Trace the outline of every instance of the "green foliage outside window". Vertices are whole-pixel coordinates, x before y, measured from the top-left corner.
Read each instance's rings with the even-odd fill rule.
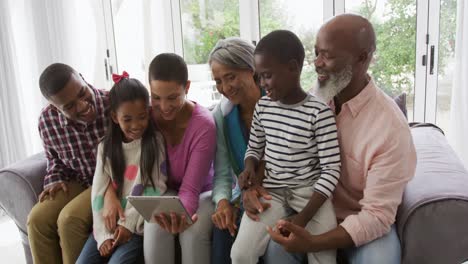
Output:
[[[387,0],[385,8],[386,12],[383,18],[376,16],[375,11],[378,0],[364,0],[357,10],[349,10],[360,14],[371,20],[377,35],[377,51],[370,71],[379,86],[388,94],[392,96],[405,92],[409,94],[413,93],[415,65],[416,61],[415,53],[416,45],[416,0]],[[184,34],[184,54],[188,64],[206,63],[209,53],[218,39],[234,36],[239,36],[239,11],[238,1],[206,0],[204,16],[201,16],[199,1],[189,0],[182,0],[183,13],[190,15],[195,33],[195,38],[190,38]],[[455,47],[455,38],[454,34],[456,25],[456,0],[441,0],[439,55],[439,74],[443,74],[447,60],[454,51]],[[262,36],[275,29],[285,29],[294,30],[292,25],[288,25],[287,15],[283,11],[288,1],[274,0],[261,1],[260,20],[261,34]],[[295,32],[301,39],[307,52],[302,75],[302,85],[305,90],[309,90],[316,80],[316,75],[313,64],[314,54],[315,33],[310,30],[300,30]]]
[[[183,33],[184,57],[188,64],[200,64],[207,63],[208,55],[218,40],[233,36],[239,36],[239,5],[238,1],[226,0],[205,0],[205,10],[200,10],[200,6],[199,1],[189,0],[181,0],[182,15],[190,15],[191,27],[195,32],[194,39]],[[200,11],[203,11],[203,16]]]

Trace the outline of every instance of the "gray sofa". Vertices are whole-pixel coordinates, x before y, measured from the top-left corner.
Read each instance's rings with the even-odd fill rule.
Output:
[[[40,153],[27,158],[1,170],[0,171],[0,205],[5,211],[14,221],[18,228],[21,236],[27,263],[33,263],[32,261],[27,232],[26,220],[29,213],[33,206],[37,203],[38,199],[37,198],[41,191],[42,191],[43,181],[46,169],[46,161],[44,153]]]
[[[418,163],[415,178],[407,185],[396,221],[403,251],[402,262],[414,264],[421,263],[427,264],[436,263],[460,263],[468,259],[468,226],[465,222],[468,218],[468,173],[450,147],[441,131],[433,127],[411,128],[418,156]],[[32,207],[37,201],[37,197],[42,189],[42,183],[45,172],[46,162],[43,154],[38,154],[16,163],[0,171],[0,205],[15,222],[22,236],[24,249],[28,263],[32,263],[27,234],[26,222],[27,216]]]

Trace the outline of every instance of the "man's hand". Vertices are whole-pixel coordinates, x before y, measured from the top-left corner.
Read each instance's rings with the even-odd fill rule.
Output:
[[[132,233],[131,231],[130,231],[126,228],[120,225],[118,225],[114,233],[114,239],[112,245],[112,249],[114,249],[118,246],[126,243],[131,239]]]
[[[114,231],[117,226],[117,219],[120,219],[121,221],[125,221],[125,216],[124,211],[121,206],[121,204],[116,194],[114,189],[110,183],[109,184],[105,193],[104,199],[103,216],[106,229],[110,232],[114,232]]]
[[[53,200],[57,192],[63,190],[65,194],[68,194],[68,187],[66,182],[60,182],[53,184],[48,187],[42,191],[42,192],[39,196],[39,201],[42,202],[43,202],[48,196],[49,200]]]
[[[195,213],[191,218],[193,223],[191,224],[188,223],[185,214],[178,214],[171,212],[170,215],[163,213],[160,214],[155,216],[155,221],[165,230],[170,233],[174,234],[178,234],[183,232],[198,220],[198,217]]]
[[[305,228],[309,220],[307,220],[305,216],[303,214],[299,213],[291,216],[285,219],[284,220],[303,228]],[[282,226],[278,224],[276,226],[277,231],[278,229],[282,235],[287,237],[291,233],[286,229],[282,228]]]
[[[224,199],[223,199],[219,201],[218,206],[215,213],[212,216],[212,220],[215,226],[219,229],[228,229],[232,237],[233,235],[234,238],[236,231],[237,227],[236,223],[237,213],[237,209],[232,206],[228,200]]]
[[[251,219],[255,221],[259,221],[258,213],[259,214],[271,207],[271,203],[260,202],[260,197],[266,200],[271,200],[272,198],[265,189],[261,186],[254,186],[242,192],[243,205],[246,213]]]
[[[111,254],[113,250],[112,243],[113,245],[113,240],[111,239],[107,239],[109,240],[105,240],[101,245],[99,249],[99,252],[102,257],[109,257]]]
[[[281,220],[277,222],[277,227],[281,227],[273,229],[268,226],[267,230],[273,240],[284,247],[288,252],[297,252],[301,253],[314,252],[315,242],[313,237],[306,229],[291,222],[285,220]],[[285,237],[279,229],[280,228],[288,233]]]

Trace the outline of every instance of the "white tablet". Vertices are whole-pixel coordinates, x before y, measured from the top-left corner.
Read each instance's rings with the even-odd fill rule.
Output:
[[[155,223],[154,216],[161,213],[165,213],[168,214],[172,212],[179,214],[185,214],[188,223],[192,225],[192,220],[190,216],[180,200],[178,196],[128,196],[127,199],[132,205],[146,221],[151,223]]]

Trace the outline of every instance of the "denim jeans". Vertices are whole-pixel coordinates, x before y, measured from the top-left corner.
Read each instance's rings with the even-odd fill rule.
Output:
[[[234,243],[235,237],[232,237],[227,229],[222,230],[217,228],[218,227],[213,227],[212,255],[211,260],[212,264],[230,264],[231,262],[230,254],[233,243]]]
[[[401,263],[401,248],[395,225],[392,225],[390,232],[382,237],[356,248],[356,247],[340,250],[338,251],[338,255],[342,256],[347,260],[349,264],[364,264],[368,263],[391,264],[397,264]],[[292,254],[285,251],[283,247],[271,240],[268,247],[265,257],[265,264],[298,264],[305,263],[306,254]]]
[[[303,253],[290,253],[285,250],[281,245],[270,239],[267,250],[264,256],[264,260],[265,264],[300,264],[307,263],[307,254]]]
[[[139,235],[133,234],[131,239],[128,242],[117,247],[109,258],[105,258],[101,256],[97,247],[97,243],[92,233],[88,239],[84,246],[80,255],[76,263],[79,264],[94,264],[103,263],[107,260],[109,264],[123,264],[138,263],[138,261],[142,259],[143,253],[143,236]]]
[[[395,225],[392,225],[390,232],[382,237],[356,248],[356,247],[345,249],[338,252],[343,255],[347,259],[349,264],[375,263],[384,264],[397,264],[401,263],[401,248],[400,241],[398,237]]]

